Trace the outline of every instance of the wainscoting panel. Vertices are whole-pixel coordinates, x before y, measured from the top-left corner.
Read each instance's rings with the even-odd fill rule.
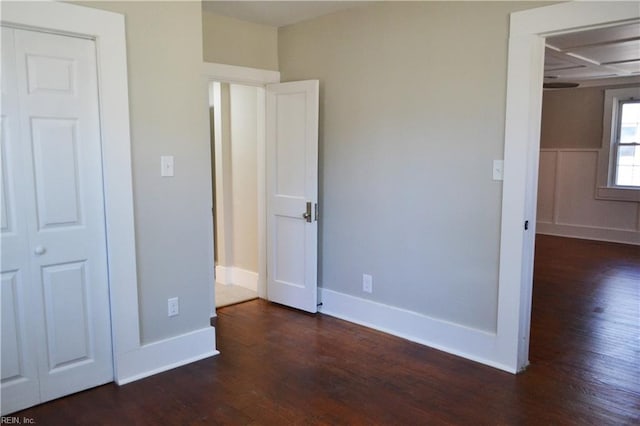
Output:
[[[571,237],[640,244],[640,204],[636,202],[601,200],[595,198],[597,157],[598,151],[594,149],[542,149],[540,155],[538,201],[538,218],[537,229],[538,233]]]

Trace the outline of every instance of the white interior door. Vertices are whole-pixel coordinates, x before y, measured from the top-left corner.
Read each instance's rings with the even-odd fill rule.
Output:
[[[318,156],[318,128],[319,82],[314,80],[266,85],[266,110],[267,222],[267,298],[271,301],[310,312],[317,312],[317,248]]]
[[[23,185],[27,172],[22,165],[22,153],[19,136],[18,97],[13,30],[2,28],[2,107],[0,140],[2,160],[1,165],[2,169],[1,200],[1,310],[1,380],[2,414],[40,402],[35,343],[34,337],[26,323],[31,319],[28,312],[24,312],[29,300],[33,298],[29,286],[31,272],[30,267],[29,244],[26,212],[28,200],[25,196]]]
[[[3,118],[2,151],[3,155],[2,270],[2,412],[6,413],[75,392],[111,381],[113,377],[102,172],[95,47],[92,40],[21,30],[3,28],[2,52],[3,68]],[[38,395],[25,396],[23,390],[28,382],[30,393],[37,382]]]

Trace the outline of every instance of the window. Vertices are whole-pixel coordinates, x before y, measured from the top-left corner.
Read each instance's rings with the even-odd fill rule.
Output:
[[[616,131],[616,148],[614,181],[616,186],[623,186],[640,187],[640,100],[629,100],[627,101],[619,101]]]
[[[605,90],[604,103],[603,130],[603,141],[598,157],[598,176],[596,192],[596,198],[603,199],[640,202],[640,86],[618,89]]]

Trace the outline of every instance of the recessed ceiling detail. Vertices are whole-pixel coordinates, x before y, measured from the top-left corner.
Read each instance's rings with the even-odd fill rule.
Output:
[[[640,23],[627,24],[548,37],[546,41],[545,64],[545,81],[573,81],[577,82],[598,79],[640,76]]]

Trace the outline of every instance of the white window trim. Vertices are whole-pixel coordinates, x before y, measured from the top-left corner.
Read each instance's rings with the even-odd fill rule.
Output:
[[[616,129],[618,125],[617,115],[617,111],[620,101],[632,98],[640,99],[640,86],[617,89],[613,89],[605,90],[603,117],[603,138],[601,147],[598,154],[598,165],[596,187],[596,199],[640,202],[640,188],[615,185],[615,167],[616,157],[615,153],[616,137]]]

